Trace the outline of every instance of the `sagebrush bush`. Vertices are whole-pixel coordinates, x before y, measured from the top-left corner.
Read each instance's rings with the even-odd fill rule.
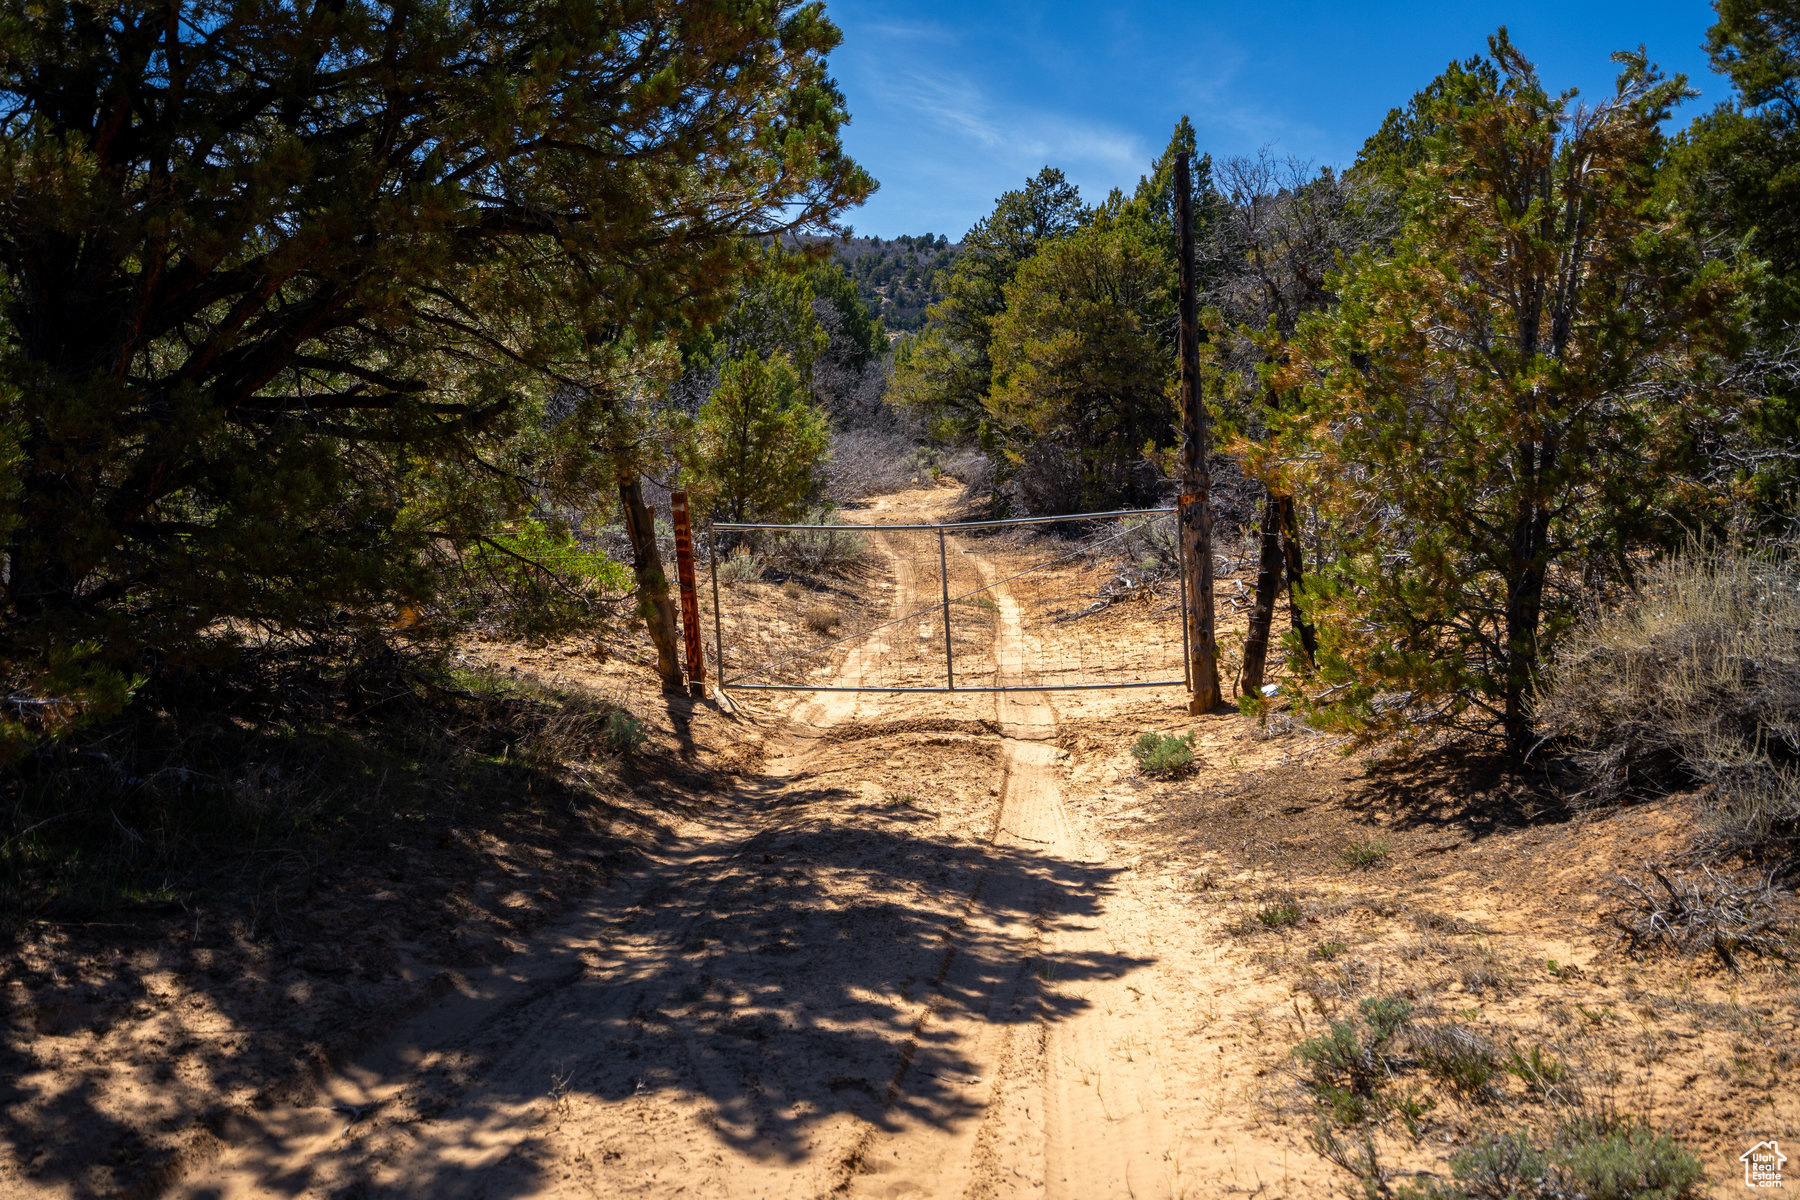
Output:
[[[1193,748],[1196,732],[1190,731],[1183,736],[1165,735],[1149,732],[1140,735],[1131,752],[1140,770],[1147,775],[1170,773],[1190,767],[1194,761]]]
[[[1688,1200],[1703,1193],[1705,1181],[1703,1164],[1677,1141],[1640,1123],[1613,1124],[1579,1120],[1563,1128],[1547,1146],[1540,1148],[1526,1130],[1487,1135],[1451,1158],[1455,1184],[1431,1182],[1421,1187],[1402,1185],[1395,1193],[1397,1200]]]
[[[1582,799],[1593,803],[1626,794],[1698,784],[1711,823],[1726,849],[1760,852],[1792,851],[1800,828],[1800,569],[1790,552],[1760,553],[1740,547],[1693,549],[1649,567],[1637,593],[1617,609],[1595,616],[1572,633],[1541,683],[1535,713],[1541,734],[1566,749],[1588,778]]]
[[[821,528],[817,530],[788,531],[777,534],[770,540],[763,557],[768,566],[783,573],[813,576],[824,574],[842,574],[859,564],[867,553],[867,544],[864,535]]]
[[[718,564],[717,570],[719,582],[726,585],[757,582],[763,578],[763,563],[746,547],[739,547]]]

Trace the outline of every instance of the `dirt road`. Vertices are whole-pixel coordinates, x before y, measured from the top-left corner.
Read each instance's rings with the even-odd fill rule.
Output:
[[[770,751],[762,775],[672,852],[592,899],[505,967],[461,984],[333,1078],[308,1103],[256,1113],[224,1131],[222,1152],[188,1170],[171,1192],[196,1199],[277,1195],[883,1197],[1199,1195],[1281,1174],[1291,1146],[1263,1146],[1213,1135],[1233,1124],[1223,1097],[1225,1046],[1206,1032],[1205,996],[1244,980],[1203,980],[1177,925],[1083,827],[1063,791],[1056,708],[1045,692],[951,696],[780,693],[743,719],[768,730]],[[869,674],[912,631],[905,622],[855,646],[842,663],[845,684]],[[994,662],[1019,661],[1019,604],[1001,589]],[[890,555],[893,611],[907,611],[920,589],[903,556]],[[1179,705],[1180,698],[1127,694],[1138,708]]]

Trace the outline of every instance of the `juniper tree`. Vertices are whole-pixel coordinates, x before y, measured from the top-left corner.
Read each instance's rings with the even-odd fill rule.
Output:
[[[892,392],[894,403],[923,415],[936,436],[950,441],[977,435],[986,417],[984,400],[993,382],[992,322],[1005,308],[1005,288],[1019,268],[1042,244],[1074,232],[1087,216],[1078,191],[1060,171],[1046,166],[1022,188],[1006,192],[997,200],[995,210],[967,232],[955,268],[938,279],[946,297],[928,310],[926,326],[898,358]]]
[[[1549,94],[1503,30],[1489,42],[1497,74],[1493,86],[1434,108],[1428,167],[1409,178],[1403,228],[1391,253],[1361,252],[1338,281],[1339,304],[1300,322],[1280,384],[1297,388],[1301,404],[1274,416],[1279,437],[1263,460],[1281,483],[1307,494],[1337,555],[1310,602],[1320,626],[1320,675],[1331,718],[1357,727],[1419,721],[1474,725],[1492,717],[1515,752],[1531,744],[1530,694],[1544,646],[1577,609],[1577,584],[1622,579],[1640,549],[1670,535],[1677,514],[1706,498],[1691,487],[1695,436],[1733,402],[1715,383],[1742,314],[1742,276],[1651,199],[1664,119],[1687,91],[1683,80],[1662,78],[1641,54],[1623,54],[1616,92],[1590,109]]]
[[[1176,368],[1172,334],[1173,262],[1162,254],[1149,227],[1128,219],[1107,219],[1044,246],[1022,265],[1005,290],[1006,307],[993,324],[994,385],[986,403],[995,442],[1017,470],[1033,454],[1057,453],[1068,459],[1071,488],[1027,489],[1026,507],[1035,511],[1070,511],[1155,503],[1163,483],[1152,456],[1176,444],[1176,407],[1168,391]]]
[[[718,387],[699,413],[690,476],[698,503],[714,518],[735,522],[754,521],[787,522],[797,520],[822,493],[830,427],[827,417],[809,402],[798,373],[782,354],[768,359],[752,353],[731,361],[721,373]]]

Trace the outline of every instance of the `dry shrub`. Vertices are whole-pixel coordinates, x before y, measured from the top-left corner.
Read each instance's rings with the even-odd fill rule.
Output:
[[[865,535],[821,527],[817,529],[785,531],[775,535],[770,541],[763,555],[766,566],[782,574],[814,577],[825,575],[844,575],[862,562],[867,552]]]
[[[840,621],[838,613],[830,608],[822,606],[815,606],[807,609],[803,617],[809,629],[821,634],[828,634],[836,628]]]
[[[899,432],[864,429],[839,432],[833,436],[828,468],[829,494],[837,501],[851,501],[874,495],[899,491],[915,484],[925,467],[921,462],[918,448],[912,439]]]
[[[1617,609],[1594,618],[1573,633],[1539,688],[1537,716],[1543,734],[1565,746],[1590,780],[1581,798],[1588,802],[1700,783],[1706,812],[1725,849],[1757,853],[1792,852],[1800,826],[1800,570],[1788,552],[1762,553],[1735,547],[1690,550],[1651,567],[1636,595]]]
[[[1626,901],[1613,920],[1635,950],[1661,945],[1684,952],[1712,950],[1733,972],[1738,969],[1737,957],[1742,952],[1793,961],[1791,923],[1779,912],[1772,874],[1759,875],[1746,882],[1725,877],[1704,866],[1698,874],[1648,862],[1644,864],[1645,878],[1622,873],[1613,894]]]

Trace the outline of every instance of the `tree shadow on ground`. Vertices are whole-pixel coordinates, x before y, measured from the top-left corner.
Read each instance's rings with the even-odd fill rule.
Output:
[[[1391,829],[1454,832],[1476,839],[1503,832],[1565,824],[1577,814],[1558,793],[1551,777],[1541,768],[1525,764],[1483,744],[1455,742],[1407,755],[1377,761],[1366,773],[1362,787],[1348,796],[1343,807],[1352,812],[1379,814],[1379,821]]]
[[[336,679],[250,672],[210,677],[202,698],[167,690],[134,722],[70,744],[53,772],[13,778],[12,812],[0,812],[0,892],[18,902],[0,935],[0,1142],[0,1196],[52,1186],[81,1197],[151,1191],[163,1163],[205,1122],[274,1095],[441,989],[442,972],[504,960],[513,945],[566,910],[571,898],[605,883],[670,839],[669,817],[710,812],[716,778],[658,744],[621,763],[606,750],[575,745],[605,727],[577,697],[482,691],[433,677],[410,701],[368,705]]]
[[[572,974],[542,967],[554,984],[522,1001],[497,1002],[444,1067],[407,1078],[404,1112],[353,1131],[341,1151],[282,1166],[271,1156],[264,1185],[271,1193],[498,1197],[535,1194],[552,1170],[554,1110],[563,1103],[624,1107],[700,1103],[705,1114],[692,1123],[751,1166],[783,1167],[817,1154],[821,1128],[848,1116],[882,1129],[913,1121],[946,1128],[977,1117],[966,1085],[987,1067],[966,1057],[957,1026],[971,1020],[999,1026],[1063,1020],[1085,1008],[1084,985],[1130,972],[1146,959],[1100,952],[1047,961],[1037,952],[1037,933],[1093,920],[1110,888],[1114,869],[940,835],[926,814],[872,803],[845,790],[803,780],[744,789],[732,803],[763,808],[768,826],[730,849],[669,857],[645,874],[629,909],[565,927],[548,953],[576,965],[585,946],[599,951]],[[469,1146],[480,1141],[511,1148],[479,1165],[470,1161]]]

